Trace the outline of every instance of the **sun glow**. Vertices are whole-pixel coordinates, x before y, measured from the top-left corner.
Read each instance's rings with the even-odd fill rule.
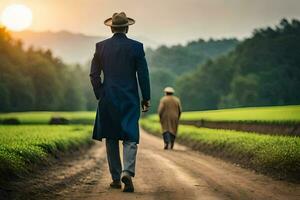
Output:
[[[4,10],[1,16],[1,21],[4,26],[13,31],[20,31],[24,30],[29,27],[32,23],[32,13],[31,9],[24,5],[20,4],[13,4],[8,6],[4,9]]]

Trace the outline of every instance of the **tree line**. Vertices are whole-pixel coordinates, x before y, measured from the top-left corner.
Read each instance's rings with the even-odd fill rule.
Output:
[[[60,59],[53,57],[51,50],[44,50],[31,48],[24,50],[22,42],[13,39],[5,28],[0,28],[0,108],[0,112],[26,111],[37,110],[63,110],[65,111],[95,109],[95,102],[88,78],[88,71],[79,66],[66,66]]]
[[[223,39],[217,40],[211,39],[207,40],[199,39],[200,40],[188,42],[186,45],[177,45],[169,47],[165,46],[161,46],[154,50],[150,48],[146,49],[146,55],[150,71],[151,82],[152,102],[152,108],[149,112],[155,112],[159,102],[160,97],[163,95],[163,91],[164,87],[169,86],[175,86],[175,83],[178,78],[183,76],[188,73],[193,71],[200,65],[206,62],[211,59],[215,59],[223,55],[225,55],[234,49],[239,42],[237,39]]]
[[[76,65],[72,66],[67,65],[61,60],[53,56],[51,50],[36,49],[32,47],[25,50],[21,41],[13,39],[8,32],[4,28],[0,28],[0,112],[4,112],[44,110],[52,111],[57,110],[65,111],[80,110],[95,110],[97,103],[91,88],[89,78],[89,65],[83,66]],[[146,53],[149,66],[152,83],[152,97],[153,107],[152,112],[154,112],[162,93],[163,86],[174,85],[176,78],[194,69],[200,64],[209,59],[213,59],[230,51],[235,47],[238,42],[236,39],[212,40],[205,41],[201,39],[197,41],[192,41],[185,45],[179,45],[168,47],[162,46],[157,49],[147,49]]]
[[[185,110],[200,110],[224,108],[251,106],[260,106],[283,105],[300,104],[300,24],[299,20],[294,19],[290,21],[284,19],[274,28],[269,27],[255,30],[251,38],[246,39],[237,45],[235,49],[226,55],[214,60],[208,60],[205,64],[199,65],[197,69],[188,74],[179,77],[176,81],[176,86],[178,93],[182,100]]]
[[[294,19],[289,21],[284,19],[274,28],[268,27],[255,30],[250,38],[240,41],[235,39],[209,40],[203,40],[191,41],[185,45],[163,46],[156,49],[147,49],[146,54],[150,71],[152,94],[152,107],[151,112],[155,112],[164,87],[173,85],[177,95],[181,98],[184,110],[201,110],[236,107],[299,104],[300,100],[300,22]],[[25,50],[21,41],[14,40],[4,28],[0,28],[0,112],[26,111],[37,110],[60,110],[64,111],[83,110],[95,110],[97,103],[90,85],[89,76],[89,66],[82,67],[78,65],[72,66],[66,65],[60,59],[53,56],[51,51],[32,48]]]

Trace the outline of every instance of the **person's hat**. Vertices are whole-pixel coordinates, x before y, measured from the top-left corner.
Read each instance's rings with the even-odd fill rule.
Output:
[[[119,12],[121,13],[114,13],[112,17],[105,20],[104,23],[106,25],[112,27],[125,27],[131,25],[133,25],[135,22],[135,20],[126,16],[127,15],[123,12]]]
[[[172,87],[166,87],[164,90],[164,92],[169,93],[173,93],[171,94],[175,93],[175,91]]]

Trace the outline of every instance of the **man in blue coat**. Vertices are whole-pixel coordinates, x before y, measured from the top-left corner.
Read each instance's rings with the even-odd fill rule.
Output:
[[[139,142],[139,129],[138,122],[140,115],[140,104],[143,112],[149,111],[150,103],[150,85],[148,68],[142,43],[129,39],[126,35],[129,25],[133,25],[136,21],[127,17],[125,13],[120,13],[115,13],[112,17],[104,21],[105,25],[110,26],[114,35],[110,38],[96,44],[96,50],[91,65],[90,78],[96,98],[99,100],[93,133],[93,139],[102,141],[102,138],[106,138],[106,143],[107,157],[109,168],[113,182],[109,185],[113,188],[121,188],[121,181],[125,184],[123,192],[133,192],[134,189],[131,177],[135,176],[135,168],[137,149],[137,145]],[[119,140],[123,140],[123,171],[122,168],[119,150]],[[142,97],[141,103],[140,101],[138,86],[139,85]]]

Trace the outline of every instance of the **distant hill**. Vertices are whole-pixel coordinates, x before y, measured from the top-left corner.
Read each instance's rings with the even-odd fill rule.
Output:
[[[84,63],[88,61],[91,57],[95,48],[94,46],[96,42],[97,42],[105,38],[101,37],[89,36],[81,34],[76,34],[64,31],[58,32],[42,32],[25,31],[21,32],[15,32],[11,34],[15,38],[21,39],[26,47],[31,46],[48,49],[52,49],[51,50],[55,56],[62,58],[65,62],[70,63],[76,63],[74,62]]]
[[[47,32],[22,31],[24,32],[13,32],[12,35],[14,38],[21,39],[26,47],[32,46],[40,48],[50,49],[54,55],[61,58],[64,62],[69,63],[79,63],[83,64],[90,61],[95,49],[95,43],[105,39],[105,37],[97,36],[92,36],[81,34],[73,33],[65,31],[55,32],[45,31]],[[144,37],[135,37],[139,40],[146,45],[144,46],[155,47],[159,45],[155,42],[150,40]]]

